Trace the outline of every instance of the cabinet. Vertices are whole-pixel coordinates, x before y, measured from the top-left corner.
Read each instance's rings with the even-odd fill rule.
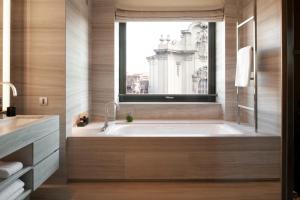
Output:
[[[32,116],[26,117],[19,116],[12,120],[17,120],[10,123],[10,122],[6,125],[0,124],[0,160],[9,161],[18,161],[23,162],[24,168],[15,174],[0,182],[0,191],[18,179],[21,179],[25,184],[25,191],[20,195],[18,199],[25,199],[29,196],[31,192],[36,190],[40,186],[59,168],[59,120],[58,116]],[[18,123],[18,121],[31,118],[36,118],[36,120],[28,120],[29,122],[20,127],[13,126]],[[8,132],[1,132],[1,130],[5,130]],[[4,128],[1,129],[2,126],[8,126]]]

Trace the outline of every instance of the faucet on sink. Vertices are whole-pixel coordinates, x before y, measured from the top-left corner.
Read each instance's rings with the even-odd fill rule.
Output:
[[[11,89],[13,93],[13,96],[17,96],[18,94],[17,93],[17,89],[16,88],[12,83],[8,82],[0,82],[0,85],[8,85]],[[7,114],[5,113],[7,112],[2,110],[0,113],[0,115]],[[2,108],[2,98],[1,100],[1,110]]]
[[[108,128],[109,118],[109,106],[112,105],[114,106],[114,112],[113,121],[117,120],[116,119],[116,111],[120,110],[119,109],[119,105],[116,102],[112,101],[113,102],[109,102],[105,104],[105,120],[104,125],[101,129],[101,132],[103,132]]]

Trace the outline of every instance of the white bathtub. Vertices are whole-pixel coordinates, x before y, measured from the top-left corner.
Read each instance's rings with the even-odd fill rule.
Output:
[[[244,126],[240,126],[235,123],[231,123],[220,121],[136,121],[133,123],[127,123],[119,122],[111,124],[105,132],[100,132],[103,123],[95,123],[83,128],[77,128],[71,137],[67,139],[68,165],[68,176],[69,180],[275,180],[279,180],[280,174],[280,137],[254,132],[253,127]]]
[[[259,133],[255,133],[253,128],[248,126],[242,125],[238,125],[232,122],[216,121],[137,121],[132,123],[120,122],[110,123],[108,128],[103,132],[100,131],[103,124],[92,124],[85,128],[76,128],[73,132],[73,136],[83,136],[85,135],[99,137],[245,137],[274,136],[274,135]]]

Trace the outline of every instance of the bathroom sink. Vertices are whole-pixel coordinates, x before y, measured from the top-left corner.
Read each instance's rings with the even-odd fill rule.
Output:
[[[33,123],[46,116],[34,115],[18,115],[20,116],[12,117],[5,117],[4,119],[0,119],[0,135],[8,132],[11,131],[24,127]]]
[[[59,121],[59,116],[53,115],[17,115],[19,116],[0,119],[0,158],[5,156],[15,151],[16,148],[19,149],[33,142],[45,137],[47,134],[52,133],[60,130],[58,125]]]

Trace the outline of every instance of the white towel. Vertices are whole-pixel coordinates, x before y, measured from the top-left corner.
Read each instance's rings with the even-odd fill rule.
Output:
[[[20,162],[6,162],[0,161],[0,179],[4,179],[9,177],[10,176],[14,174],[23,168],[23,164]]]
[[[237,64],[236,71],[235,86],[238,87],[247,87],[249,84],[250,79],[251,69],[253,65],[253,47],[249,46],[248,46],[239,50],[237,56]]]
[[[15,192],[8,200],[15,200],[23,193],[25,189],[23,188],[21,188]]]
[[[1,191],[0,192],[0,200],[7,200],[15,194],[19,189],[23,188],[25,184],[24,183],[24,182],[18,179],[18,180],[15,181],[15,182],[8,186],[4,189]]]

